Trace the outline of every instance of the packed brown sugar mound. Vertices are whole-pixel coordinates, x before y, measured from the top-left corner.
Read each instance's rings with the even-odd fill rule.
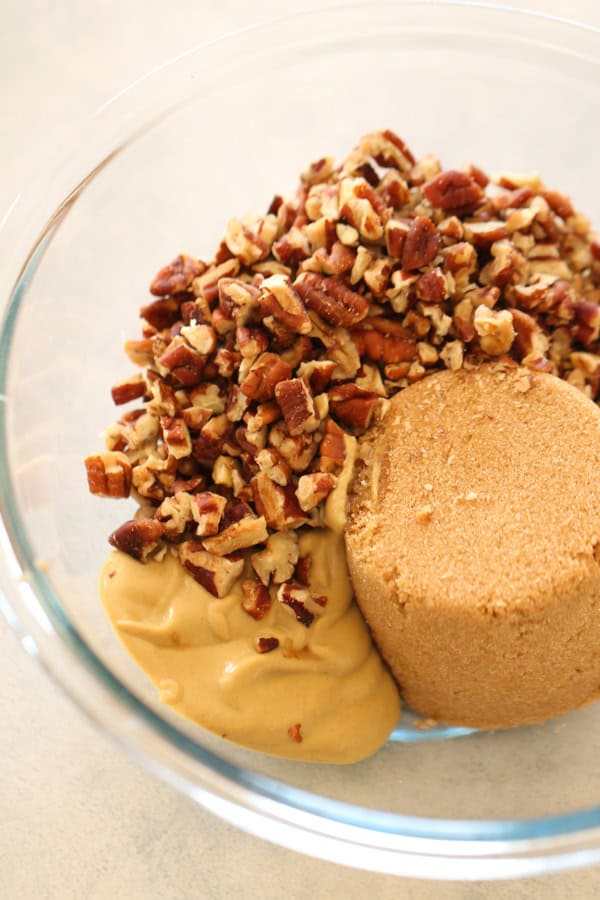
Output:
[[[600,410],[583,394],[555,376],[489,363],[471,370],[439,373],[396,395],[381,426],[363,448],[364,461],[357,471],[346,536],[349,566],[357,598],[382,654],[399,683],[406,702],[427,716],[450,723],[486,728],[505,727],[544,720],[591,700],[600,688]]]

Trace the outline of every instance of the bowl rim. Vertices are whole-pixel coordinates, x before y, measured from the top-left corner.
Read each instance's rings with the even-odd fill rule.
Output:
[[[233,764],[189,738],[183,731],[163,719],[132,692],[108,669],[63,612],[60,602],[38,564],[21,520],[10,477],[0,477],[0,609],[28,653],[38,659],[81,709],[145,766],[219,816],[246,830],[285,846],[348,865],[411,876],[477,878],[517,876],[600,860],[600,807],[552,816],[513,820],[433,819],[376,811],[317,795]],[[122,130],[121,115],[138,96],[148,96],[164,72],[173,73],[208,48],[250,43],[274,30],[308,24],[318,16],[339,14],[340,6],[277,18],[228,33],[212,41],[196,45],[153,68],[111,97],[96,112],[84,142],[96,161],[57,204],[37,233],[9,292],[0,335],[0,472],[10,473],[6,415],[9,404],[6,393],[12,336],[26,291],[57,228],[89,183],[115,156],[173,109],[173,101],[154,119],[132,129],[127,118],[128,136],[106,154],[97,153],[96,134],[109,123]],[[598,38],[600,29],[571,20],[507,6],[463,0],[403,0],[394,3],[356,4],[344,7],[345,14],[409,9],[418,15],[431,15],[431,9],[451,10],[460,17],[474,11],[547,23],[553,30],[572,29]],[[31,222],[26,200],[19,197],[0,222],[0,239]],[[79,690],[65,679],[61,662],[64,650],[92,692]],[[115,705],[123,712],[136,714],[137,728],[131,729],[115,711]],[[34,205],[39,178],[27,192]],[[438,862],[440,875],[431,871],[431,862]]]

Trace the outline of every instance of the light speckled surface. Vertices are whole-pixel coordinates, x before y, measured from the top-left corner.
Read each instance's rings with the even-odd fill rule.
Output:
[[[369,895],[384,900],[401,897],[407,900],[516,900],[574,898],[589,900],[600,893],[600,869],[515,882],[488,884],[440,884],[373,875],[307,859],[242,833],[212,817],[134,765],[102,735],[95,730],[22,651],[4,621],[0,619],[0,706],[3,712],[0,730],[0,897],[10,900],[191,900],[195,898],[262,900],[284,896],[289,900],[342,897],[357,900]],[[62,131],[90,113],[111,94],[155,64],[196,43],[226,31],[283,12],[276,0],[249,5],[237,0],[203,3],[180,0],[173,5],[155,0],[111,0],[85,5],[72,0],[51,4],[44,0],[3,0],[0,32],[0,90],[4,124],[0,149],[0,217],[43,154],[59,145]],[[595,0],[532,0],[528,3],[512,3],[600,25],[600,9]],[[293,1],[285,10],[313,8],[318,3]]]

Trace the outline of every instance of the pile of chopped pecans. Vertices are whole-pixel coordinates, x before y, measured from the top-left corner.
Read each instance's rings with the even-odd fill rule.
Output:
[[[143,338],[126,342],[127,356],[145,371],[112,387],[115,404],[142,401],[107,430],[106,451],[85,459],[91,492],[125,498],[132,490],[142,502],[140,513],[109,536],[112,545],[141,561],[160,555],[168,544],[176,545],[182,565],[212,594],[221,598],[242,575],[243,608],[257,620],[266,615],[274,596],[308,627],[327,601],[309,591],[310,558],[299,558],[297,529],[323,525],[325,504],[344,467],[350,439],[359,437],[385,414],[387,397],[440,368],[458,369],[491,358],[516,361],[532,370],[554,372],[596,399],[600,388],[600,244],[566,196],[545,188],[539,179],[502,176],[493,187],[481,169],[443,170],[435,155],[416,159],[394,132],[368,133],[339,168],[331,158],[320,159],[303,173],[294,201],[275,196],[266,215],[249,224],[233,219],[211,263],[181,255],[159,272],[149,288],[157,299],[142,308]]]

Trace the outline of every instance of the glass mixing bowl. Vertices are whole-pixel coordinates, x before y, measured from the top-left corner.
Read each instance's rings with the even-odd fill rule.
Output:
[[[127,502],[106,503],[88,495],[82,458],[99,447],[99,433],[115,416],[108,387],[131,370],[122,350],[123,338],[139,336],[138,310],[153,272],[182,249],[200,255],[213,252],[229,217],[267,206],[274,192],[291,192],[306,163],[330,152],[341,158],[365,131],[390,126],[418,153],[436,152],[448,167],[472,160],[491,172],[541,170],[547,183],[570,194],[578,205],[600,224],[600,191],[595,148],[600,119],[600,33],[569,23],[475,4],[408,3],[360,6],[304,15],[245,31],[192,51],[156,70],[112,100],[65,143],[64,161],[28,184],[6,218],[0,235],[2,291],[8,299],[0,346],[0,455],[2,519],[2,608],[26,650],[41,660],[79,705],[145,765],[212,812],[273,842],[347,865],[412,876],[471,879],[519,876],[600,860],[600,706],[593,705],[547,724],[502,732],[418,731],[407,713],[392,739],[375,757],[350,767],[292,763],[234,747],[172,714],[114,637],[97,600],[97,575],[107,551],[106,535],[127,516]]]

